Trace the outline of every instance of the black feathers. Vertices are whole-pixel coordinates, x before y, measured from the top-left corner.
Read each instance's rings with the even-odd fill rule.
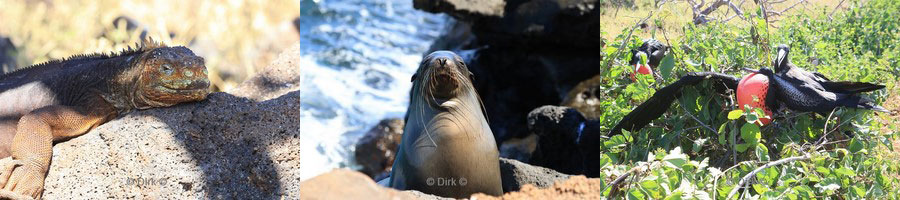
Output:
[[[822,74],[807,71],[792,64],[789,58],[790,48],[785,45],[778,46],[778,55],[773,64],[775,72],[765,69],[758,70],[770,79],[769,98],[774,98],[777,105],[773,106],[785,106],[791,110],[805,112],[816,112],[825,116],[837,107],[845,107],[867,109],[883,112],[890,112],[883,108],[874,104],[872,100],[862,97],[856,95],[859,93],[872,91],[884,88],[884,86],[870,83],[841,81],[837,82],[830,80]]]

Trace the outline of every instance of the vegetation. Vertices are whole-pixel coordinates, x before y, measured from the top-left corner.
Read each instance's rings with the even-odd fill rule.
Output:
[[[150,1],[115,1],[111,0],[91,1],[83,0],[61,1],[34,1],[0,0],[0,20],[0,35],[10,37],[18,50],[16,57],[19,68],[53,59],[63,58],[77,54],[119,51],[140,42],[141,29],[131,31],[113,26],[113,20],[120,16],[127,16],[144,25],[150,37],[170,45],[187,45],[196,53],[206,59],[211,81],[216,90],[224,91],[256,73],[261,67],[265,67],[280,51],[300,38],[291,25],[291,21],[300,14],[297,1],[176,1],[172,0]]]
[[[900,148],[896,146],[898,125],[896,115],[853,109],[837,109],[827,116],[810,113],[788,112],[780,116],[766,116],[760,109],[738,108],[733,95],[719,95],[714,92],[715,85],[708,82],[687,89],[665,115],[640,131],[615,136],[603,142],[601,159],[602,175],[609,185],[604,192],[632,199],[676,199],[687,198],[710,199],[745,198],[774,199],[848,199],[898,197],[900,190]],[[611,127],[634,107],[651,96],[656,89],[674,81],[687,72],[700,71],[716,71],[742,76],[741,68],[771,67],[775,45],[786,44],[792,47],[791,60],[800,67],[822,73],[832,79],[871,82],[887,85],[887,89],[865,94],[878,102],[897,101],[897,79],[900,75],[898,60],[900,53],[900,2],[891,0],[873,0],[865,2],[846,2],[849,9],[830,15],[825,8],[816,13],[802,13],[780,19],[778,26],[752,13],[745,13],[746,20],[719,23],[714,21],[704,25],[687,24],[680,31],[680,40],[660,39],[674,47],[657,69],[658,77],[640,76],[633,82],[626,73],[633,73],[633,68],[625,65],[630,57],[621,53],[620,48],[637,48],[642,40],[631,35],[648,34],[657,38],[670,38],[664,31],[653,30],[647,33],[627,27],[603,50],[611,66],[602,72],[605,94],[598,110],[606,110],[597,118],[607,127]],[[761,126],[755,121],[764,117],[775,117],[772,124]],[[888,103],[888,109],[896,109],[896,103]]]

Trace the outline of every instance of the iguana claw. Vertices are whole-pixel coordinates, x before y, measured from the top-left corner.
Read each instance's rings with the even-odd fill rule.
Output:
[[[43,183],[44,177],[38,177],[46,174],[32,166],[25,165],[21,160],[15,160],[10,157],[6,158],[0,159],[0,199],[34,199],[39,197],[43,190]]]

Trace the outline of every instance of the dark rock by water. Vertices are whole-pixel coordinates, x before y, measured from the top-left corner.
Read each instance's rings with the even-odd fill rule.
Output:
[[[599,72],[602,41],[600,36],[599,17],[599,2],[587,0],[581,1],[512,0],[504,2],[502,15],[494,11],[486,13],[471,11],[468,6],[456,7],[432,5],[453,5],[459,2],[448,0],[416,0],[416,7],[427,11],[447,13],[458,20],[458,24],[451,24],[449,29],[432,47],[431,51],[446,49],[456,51],[466,59],[470,70],[474,75],[474,85],[483,100],[489,122],[498,144],[512,138],[523,138],[529,135],[525,119],[530,111],[542,105],[558,105],[572,88],[581,81]],[[493,1],[467,2],[469,4],[485,4],[478,7],[489,8],[500,5]]]
[[[599,143],[600,139],[599,126],[596,121],[587,120],[580,112],[573,108],[561,106],[551,106],[547,105],[536,109],[530,113],[527,120],[529,129],[539,136],[537,148],[529,163],[550,168],[568,174],[583,174],[593,177],[599,175]]]
[[[386,176],[390,173],[397,150],[402,138],[404,123],[403,119],[394,118],[390,119],[385,119],[366,133],[359,141],[356,145],[354,156],[356,163],[363,167],[359,171],[367,175],[371,178],[378,180]]]

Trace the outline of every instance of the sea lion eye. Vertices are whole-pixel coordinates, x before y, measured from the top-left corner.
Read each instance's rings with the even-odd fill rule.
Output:
[[[166,63],[167,64],[162,64],[160,67],[160,69],[162,72],[168,74],[166,75],[171,75],[173,73],[174,69],[170,64]]]

